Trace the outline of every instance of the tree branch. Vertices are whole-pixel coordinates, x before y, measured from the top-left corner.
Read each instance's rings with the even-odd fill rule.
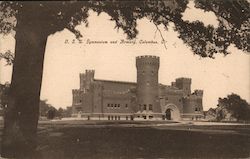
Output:
[[[157,24],[154,23],[156,27],[156,28],[159,32],[163,42],[165,48],[167,51],[166,42],[165,44],[166,41],[163,36],[162,33]]]

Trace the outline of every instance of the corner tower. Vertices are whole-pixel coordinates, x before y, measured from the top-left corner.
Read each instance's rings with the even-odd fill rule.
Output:
[[[85,73],[81,73],[80,76],[80,90],[89,90],[90,88],[90,83],[93,82],[94,78],[95,71],[93,70],[86,70]]]
[[[138,56],[140,57],[136,57],[137,79],[137,110],[142,113],[144,113],[143,118],[149,119],[154,117],[150,114],[154,114],[155,117],[155,113],[161,113],[161,109],[159,104],[158,95],[158,73],[160,61],[159,62],[159,57],[155,56]]]

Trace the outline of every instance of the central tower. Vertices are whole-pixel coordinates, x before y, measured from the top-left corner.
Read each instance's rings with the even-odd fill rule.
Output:
[[[158,85],[158,73],[160,61],[159,62],[159,57],[146,55],[147,56],[142,56],[136,57],[137,78],[137,108],[138,112],[142,113],[143,118],[149,119],[154,117],[157,113],[161,113],[161,110],[158,98],[159,99],[158,94],[159,96]]]

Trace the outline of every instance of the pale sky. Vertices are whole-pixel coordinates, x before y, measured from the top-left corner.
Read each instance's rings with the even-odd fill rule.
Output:
[[[197,89],[204,89],[203,105],[205,110],[211,107],[216,107],[217,103],[218,97],[224,97],[232,93],[238,94],[243,98],[250,102],[250,55],[243,52],[232,46],[228,47],[231,54],[225,57],[222,55],[217,55],[215,59],[201,58],[197,55],[193,55],[191,48],[187,46],[177,37],[177,33],[173,31],[173,24],[171,24],[168,31],[164,30],[163,26],[159,27],[166,41],[167,51],[161,41],[161,37],[155,26],[146,19],[138,20],[138,26],[139,34],[136,40],[137,44],[119,44],[122,39],[126,40],[126,36],[123,31],[114,29],[115,23],[111,21],[108,15],[103,13],[99,16],[95,13],[91,11],[89,19],[89,27],[87,28],[81,25],[78,28],[83,35],[83,43],[67,44],[64,43],[67,38],[70,42],[74,39],[74,35],[66,29],[48,37],[45,57],[43,78],[41,95],[41,99],[48,99],[48,102],[57,108],[62,107],[71,106],[72,102],[72,89],[79,89],[79,73],[85,72],[85,69],[95,69],[95,78],[100,79],[126,81],[136,81],[136,76],[135,57],[142,55],[153,55],[160,56],[159,82],[168,85],[178,77],[187,77],[192,78],[192,90]],[[214,14],[193,8],[193,3],[188,4],[190,8],[185,11],[183,19],[191,21],[195,20],[199,20],[205,23],[205,25],[211,24],[216,27],[218,23]],[[0,35],[0,53],[9,49],[14,51],[15,41],[12,35],[4,36]],[[11,66],[5,66],[5,62],[1,59],[0,64],[0,82],[4,83],[11,80]],[[86,44],[87,39],[94,41],[118,41],[118,44]],[[139,44],[139,40],[156,41],[159,44]]]

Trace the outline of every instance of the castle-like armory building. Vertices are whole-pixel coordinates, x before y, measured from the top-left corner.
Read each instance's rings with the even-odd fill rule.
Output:
[[[159,57],[153,56],[141,56],[136,57],[137,79],[137,83],[121,81],[115,81],[95,79],[94,76],[94,70],[86,70],[86,72],[80,74],[80,89],[76,89],[72,90],[73,95],[72,112],[72,117],[80,117],[89,120],[197,120],[203,117],[203,108],[202,104],[203,92],[202,90],[196,90],[191,94],[191,78],[178,78],[169,85],[158,84],[158,74],[160,63]]]

